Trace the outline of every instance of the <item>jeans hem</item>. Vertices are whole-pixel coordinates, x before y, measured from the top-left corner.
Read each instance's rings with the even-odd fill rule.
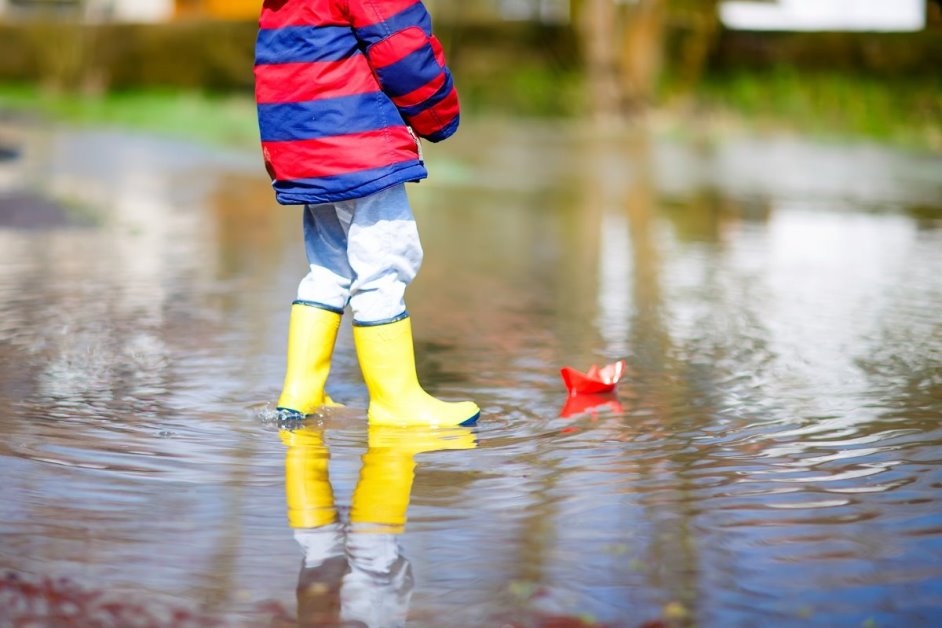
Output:
[[[409,317],[409,313],[407,310],[400,313],[400,314],[390,318],[377,321],[363,322],[355,320],[353,322],[354,327],[372,327],[390,324],[403,320]]]
[[[303,300],[299,300],[292,301],[292,305],[301,305],[320,309],[341,315],[344,313],[344,309],[314,301]]]

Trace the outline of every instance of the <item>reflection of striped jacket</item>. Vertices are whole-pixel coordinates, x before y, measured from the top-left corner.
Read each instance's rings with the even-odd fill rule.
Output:
[[[409,130],[435,143],[454,134],[459,122],[459,103],[440,43],[431,33],[431,19],[420,0],[264,0],[256,49],[256,97],[264,158],[280,204],[322,203],[365,196],[395,184],[425,178],[427,174],[419,155],[418,141]]]

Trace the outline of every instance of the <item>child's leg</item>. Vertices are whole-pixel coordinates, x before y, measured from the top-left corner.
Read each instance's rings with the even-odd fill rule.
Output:
[[[454,425],[474,423],[480,410],[471,402],[445,403],[429,395],[419,385],[416,374],[411,325],[403,298],[405,289],[415,276],[422,262],[422,251],[417,230],[403,185],[399,185],[357,201],[353,219],[348,234],[348,259],[354,272],[350,303],[354,314],[354,339],[362,372],[370,394],[369,421],[375,425]]]
[[[347,258],[355,278],[351,287],[350,303],[356,324],[377,324],[395,319],[405,314],[404,292],[416,275],[422,262],[423,253],[416,224],[406,195],[405,186],[401,184],[350,203],[355,207],[348,234]]]
[[[305,206],[303,228],[306,254],[310,269],[308,274],[301,282],[298,288],[298,300],[309,304],[336,311],[342,312],[348,302],[354,274],[347,257],[347,240],[353,213],[350,203],[330,203]]]
[[[305,206],[303,222],[305,245],[310,271],[300,284],[298,290],[298,299],[292,306],[289,331],[286,376],[278,407],[282,412],[298,417],[312,413],[320,407],[334,404],[323,390],[329,373],[333,350],[343,310],[348,300],[353,274],[346,257],[347,232],[352,213],[349,208],[338,207],[333,204]]]

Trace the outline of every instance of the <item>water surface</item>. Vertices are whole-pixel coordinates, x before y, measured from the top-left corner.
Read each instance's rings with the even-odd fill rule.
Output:
[[[463,433],[376,434],[365,426],[367,400],[347,325],[341,333],[328,390],[347,406],[286,430],[271,410],[281,382],[289,305],[304,269],[299,209],[276,207],[257,156],[113,131],[4,126],[0,144],[14,147],[0,163],[0,566],[31,583],[56,577],[142,607],[169,625],[174,608],[229,625],[303,625],[370,616],[422,626],[548,625],[562,616],[621,627],[658,619],[709,626],[800,625],[934,625],[942,614],[942,160],[864,145],[831,145],[780,137],[732,137],[720,142],[663,140],[554,125],[472,121],[451,143],[426,148],[432,178],[410,189],[426,252],[425,265],[409,293],[421,379],[439,397],[476,399],[483,411],[479,426]],[[630,370],[615,396],[567,401],[558,370],[626,359]],[[9,585],[0,607],[23,613]]]

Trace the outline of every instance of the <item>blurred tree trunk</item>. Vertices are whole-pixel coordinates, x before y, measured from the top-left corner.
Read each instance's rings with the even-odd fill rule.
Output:
[[[671,67],[676,70],[676,94],[688,95],[699,82],[719,32],[717,10],[718,0],[571,0],[572,17],[581,39],[586,70],[591,109],[597,118],[642,115],[653,103],[662,71],[668,22],[680,31],[679,43]]]
[[[663,41],[663,7],[665,0],[638,0],[628,3],[611,0],[579,0],[572,3],[573,16],[583,43],[591,110],[596,118],[640,114],[652,101],[660,70]]]
[[[718,8],[719,0],[672,0],[672,19],[683,33],[678,44],[677,61],[673,64],[676,69],[676,79],[674,87],[674,100],[686,100],[697,87],[705,71],[709,56],[715,45],[720,31]]]
[[[620,88],[617,77],[616,54],[617,29],[615,28],[617,12],[613,0],[582,0],[578,5],[578,25],[583,44],[591,112],[597,119],[606,119],[618,115],[620,108]]]
[[[53,9],[41,9],[35,16],[30,31],[39,60],[41,86],[45,91],[57,93],[78,91],[87,94],[99,94],[107,88],[108,80],[107,71],[101,55],[103,28],[110,19],[109,6],[82,0],[75,9],[67,12]]]
[[[104,56],[104,47],[107,27],[114,19],[114,1],[93,3],[88,0],[82,0],[83,8],[82,24],[84,33],[83,44],[83,67],[80,77],[79,90],[88,95],[100,95],[107,91],[110,81],[109,71]]]
[[[638,0],[633,4],[622,6],[621,31],[622,29],[619,64],[622,101],[623,110],[630,114],[641,113],[652,104],[661,68],[664,34],[664,8],[665,0]]]

